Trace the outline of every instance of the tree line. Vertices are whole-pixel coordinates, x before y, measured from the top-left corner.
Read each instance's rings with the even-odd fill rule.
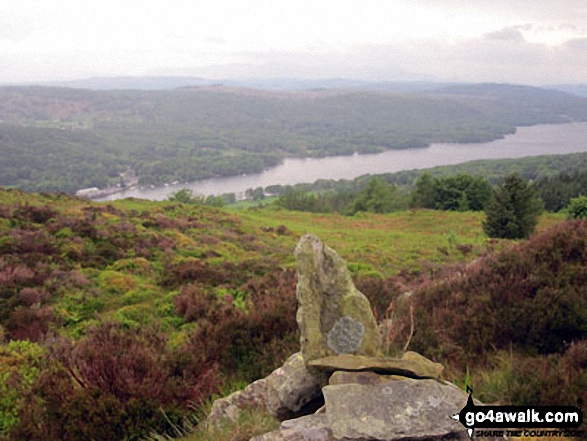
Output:
[[[361,189],[356,191],[347,190],[328,190],[320,192],[305,191],[302,187],[279,187],[280,195],[275,203],[277,207],[298,211],[319,212],[335,212],[345,215],[353,215],[359,212],[386,213],[408,209],[422,208],[440,210],[463,211],[483,211],[488,215],[483,227],[488,236],[511,239],[528,237],[533,231],[539,214],[545,209],[549,211],[558,211],[565,209],[571,218],[585,217],[587,212],[587,171],[577,171],[570,175],[565,171],[553,177],[546,177],[534,182],[525,179],[514,173],[504,178],[499,185],[492,186],[487,178],[463,174],[433,178],[427,171],[417,179],[412,187],[389,184],[379,177],[373,175]]]

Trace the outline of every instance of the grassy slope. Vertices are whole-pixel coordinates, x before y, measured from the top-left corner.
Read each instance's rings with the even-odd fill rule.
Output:
[[[350,264],[351,269],[374,270],[386,277],[398,274],[401,270],[420,271],[425,264],[441,264],[466,260],[464,256],[455,249],[455,245],[472,245],[477,254],[481,251],[487,239],[482,230],[481,225],[484,214],[477,212],[445,212],[430,210],[416,210],[385,215],[362,213],[352,217],[347,217],[336,214],[313,214],[301,212],[258,210],[252,209],[239,213],[245,224],[276,226],[284,225],[295,234],[295,238],[308,233],[315,234],[327,244],[338,251]],[[538,232],[563,219],[561,215],[546,214],[541,217]],[[290,236],[283,239],[292,250],[296,243]]]
[[[252,209],[235,212],[219,209],[140,200],[122,200],[109,203],[94,203],[67,197],[54,197],[47,199],[38,195],[26,195],[17,191],[0,191],[0,204],[15,207],[24,203],[42,206],[48,205],[63,219],[83,219],[89,207],[97,207],[96,222],[105,242],[117,236],[121,224],[132,224],[137,231],[128,237],[142,240],[153,238],[151,256],[146,259],[131,248],[110,259],[107,265],[80,264],[76,259],[64,258],[57,265],[64,268],[77,269],[91,280],[91,287],[100,293],[99,318],[125,319],[142,323],[167,319],[177,324],[169,315],[174,290],[167,289],[157,282],[165,261],[177,262],[199,260],[214,267],[221,264],[265,261],[288,267],[294,266],[293,250],[301,234],[314,233],[344,257],[355,275],[381,274],[384,278],[396,275],[401,271],[418,272],[429,267],[472,259],[481,253],[487,240],[481,229],[482,214],[421,210],[395,213],[387,215],[365,214],[349,217],[338,215]],[[69,324],[83,324],[75,305],[83,302],[85,291],[60,295],[56,306]],[[64,227],[48,235],[64,256],[82,248],[89,249],[90,241],[86,238],[82,245],[73,243],[71,228]],[[561,215],[544,214],[538,229],[543,229],[561,220]],[[10,219],[0,217],[0,233],[7,237],[12,229]],[[473,245],[472,253],[468,255],[459,252],[455,245]],[[277,229],[281,224],[287,228],[286,234],[278,234]]]
[[[276,285],[263,280],[264,274],[279,274],[279,267],[294,267],[293,250],[301,234],[314,233],[340,253],[357,279],[375,280],[403,273],[412,275],[449,263],[471,261],[491,248],[506,246],[507,241],[488,241],[482,234],[480,213],[437,212],[424,210],[396,213],[388,215],[364,214],[353,217],[252,209],[236,213],[223,209],[136,200],[123,200],[110,203],[94,203],[65,196],[28,195],[18,191],[0,190],[0,277],[12,277],[11,265],[24,264],[38,274],[38,279],[13,280],[16,285],[4,284],[1,298],[2,324],[8,335],[26,335],[31,332],[31,323],[43,325],[41,311],[51,311],[55,318],[50,325],[57,333],[82,343],[90,326],[112,319],[137,332],[155,323],[164,331],[170,352],[189,341],[198,322],[179,312],[174,299],[182,294],[184,285],[199,278],[208,293],[218,299],[231,296],[234,307],[252,311],[254,286],[258,286],[262,296],[294,296],[293,284]],[[27,372],[30,356],[40,364],[39,346],[34,345],[16,350],[0,344],[0,357],[9,361],[7,370],[0,368],[0,377],[11,375],[10,371]],[[27,306],[22,287],[41,287],[50,295],[37,305]],[[26,377],[27,384],[17,382],[18,392],[6,406],[13,410],[19,393],[28,390],[38,374],[36,370]],[[282,361],[280,357],[285,347],[278,346],[272,358],[264,359],[263,372]],[[561,221],[561,215],[546,214],[540,219],[539,231]],[[29,313],[23,327],[11,313],[15,308]],[[33,217],[50,209],[49,217],[39,222]],[[458,245],[472,245],[470,251]],[[378,295],[375,288],[369,295]]]

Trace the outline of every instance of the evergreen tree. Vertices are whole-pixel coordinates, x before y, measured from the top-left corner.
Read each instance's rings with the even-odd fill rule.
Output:
[[[418,179],[415,184],[416,188],[412,196],[412,206],[419,208],[435,208],[436,191],[435,187],[435,183],[430,173],[425,171]]]
[[[538,216],[542,210],[543,205],[532,186],[525,180],[516,174],[506,177],[503,183],[493,191],[493,197],[485,209],[486,220],[483,224],[483,229],[488,236],[494,238],[505,238],[510,239],[527,238],[534,230],[538,220]]]

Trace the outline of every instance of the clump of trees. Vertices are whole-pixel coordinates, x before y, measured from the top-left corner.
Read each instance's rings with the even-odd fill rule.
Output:
[[[355,198],[348,211],[349,214],[354,214],[358,212],[387,213],[406,207],[404,207],[401,200],[401,195],[399,195],[397,186],[393,185],[389,185],[377,177],[372,177],[366,186]]]
[[[381,177],[373,176],[367,180],[363,179],[352,188],[330,189],[322,191],[310,191],[300,186],[289,187],[284,189],[280,189],[281,193],[276,205],[291,210],[315,212],[336,212],[347,215],[353,215],[358,212],[387,213],[406,209],[410,207],[460,211],[480,211],[484,209],[491,197],[491,187],[487,179],[466,174],[444,177],[433,177],[428,173],[424,173],[416,182],[413,191],[409,187],[391,184]]]
[[[554,176],[540,178],[536,181],[535,186],[537,193],[543,201],[545,209],[552,212],[557,212],[568,206],[572,199],[583,195],[587,195],[587,171],[579,169],[572,172],[568,172],[564,171]]]
[[[183,188],[169,195],[167,200],[175,202],[197,205],[204,205],[209,206],[220,207],[224,206],[224,199],[220,196],[210,195],[206,197],[202,195],[194,194],[192,190],[187,188]]]
[[[434,178],[426,171],[415,183],[415,189],[412,194],[412,206],[422,208],[459,211],[480,211],[484,209],[491,197],[491,187],[486,178],[473,176],[466,174],[459,174],[455,176],[440,177]]]

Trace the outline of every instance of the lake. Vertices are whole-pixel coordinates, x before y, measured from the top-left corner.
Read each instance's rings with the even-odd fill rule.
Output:
[[[426,148],[391,150],[376,154],[297,159],[285,159],[282,164],[257,174],[209,179],[183,184],[158,187],[151,189],[131,189],[99,199],[103,201],[132,197],[154,200],[163,200],[171,193],[182,188],[190,188],[195,194],[216,195],[233,192],[239,195],[249,188],[265,187],[276,184],[289,185],[314,182],[319,179],[350,179],[367,174],[377,174],[455,164],[482,159],[496,159],[587,152],[587,123],[571,123],[558,125],[541,125],[518,128],[515,134],[507,135],[502,139],[484,143],[435,143]]]

